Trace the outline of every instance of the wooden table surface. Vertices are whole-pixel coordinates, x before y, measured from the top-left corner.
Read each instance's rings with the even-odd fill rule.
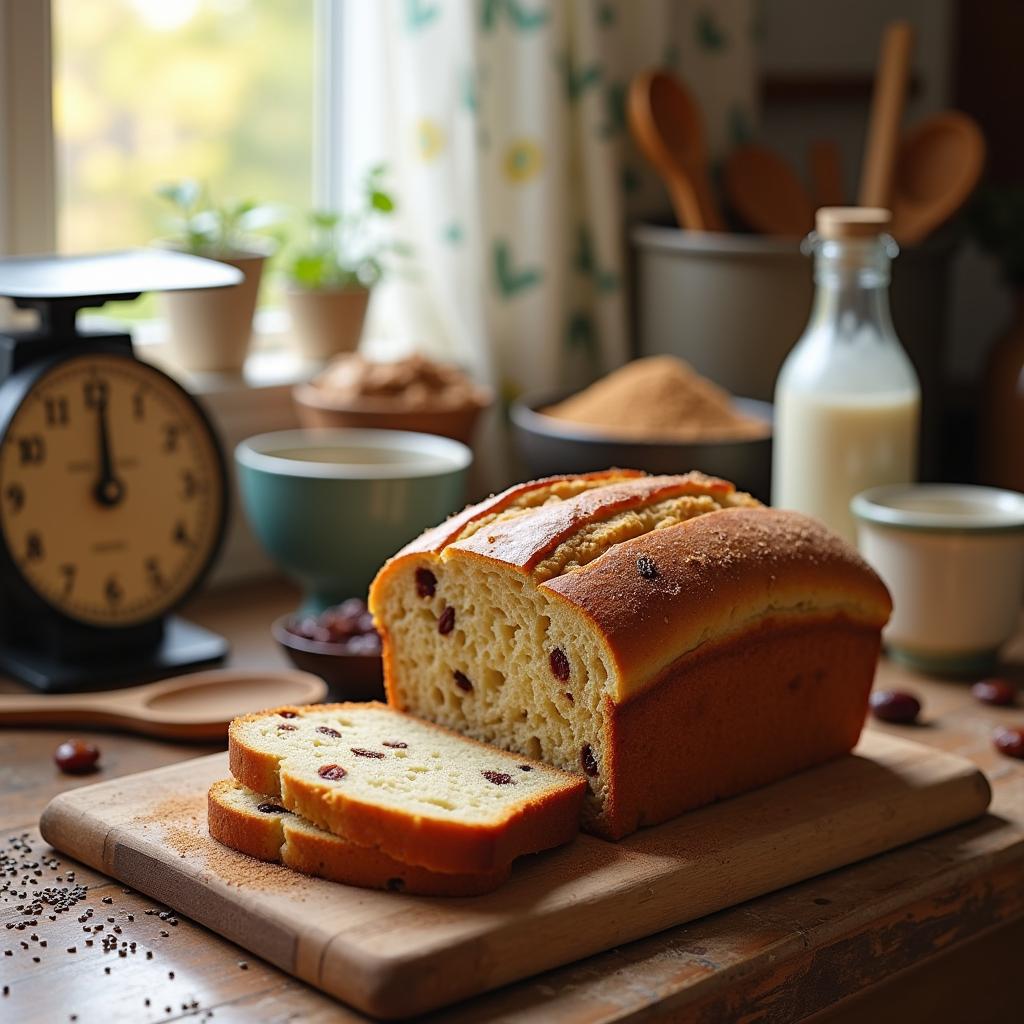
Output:
[[[1024,954],[1024,764],[998,755],[990,745],[996,723],[1024,723],[1024,705],[1003,710],[975,703],[964,683],[929,679],[883,662],[878,685],[913,690],[925,701],[924,724],[916,727],[875,726],[970,757],[987,773],[994,790],[991,812],[975,823],[469,1001],[430,1018],[458,1021],[550,1021],[559,1024],[660,1020],[712,1022],[813,1020],[834,1022],[1003,1021],[1022,1019],[1017,977]],[[0,1010],[0,1019],[29,1023],[168,1020],[354,1022],[366,1019],[166,908],[50,851],[37,834],[37,818],[50,797],[66,789],[207,753],[214,747],[171,743],[112,733],[76,733],[102,747],[102,773],[80,779],[63,775],[53,766],[52,751],[72,730],[0,729]],[[272,618],[294,605],[296,594],[284,583],[270,582],[205,594],[187,610],[190,617],[227,635],[234,645],[233,666],[282,666],[284,662],[266,630]],[[1008,651],[1008,673],[1024,682],[1024,630]],[[45,891],[41,913],[25,917],[34,892]],[[17,691],[17,685],[0,679],[0,691]]]

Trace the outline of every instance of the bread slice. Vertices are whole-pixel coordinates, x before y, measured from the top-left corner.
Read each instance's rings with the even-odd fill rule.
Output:
[[[474,874],[502,871],[518,856],[569,842],[577,832],[586,780],[531,759],[504,752],[376,703],[345,703],[307,707],[284,707],[237,718],[229,727],[229,760],[233,778],[258,793],[279,797],[282,805],[317,826],[358,845],[374,847],[399,861],[441,873]]]
[[[386,563],[371,587],[369,604],[382,637],[386,687],[390,705],[495,745],[586,775],[589,785],[583,826],[611,839],[704,803],[769,782],[853,749],[862,727],[883,626],[892,607],[885,586],[855,551],[819,523],[796,513],[765,508],[730,483],[698,473],[651,477],[618,471],[610,475],[523,485],[471,508],[414,541]]]
[[[246,788],[232,778],[214,783],[208,792],[208,822],[211,836],[228,847],[262,860],[282,863],[301,872],[345,884],[426,896],[473,896],[492,891],[508,878],[509,868],[478,874],[442,874],[398,861],[371,847],[358,846],[315,826],[265,797]]]

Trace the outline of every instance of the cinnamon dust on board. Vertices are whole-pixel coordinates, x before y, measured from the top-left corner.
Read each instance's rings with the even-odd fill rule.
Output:
[[[547,416],[604,434],[638,440],[699,441],[745,440],[766,437],[770,431],[769,424],[737,411],[728,393],[697,373],[684,361],[672,356],[653,356],[632,361],[569,398],[539,411]]]
[[[281,864],[262,861],[223,846],[209,835],[206,811],[206,792],[168,797],[159,801],[147,811],[133,817],[133,823],[153,828],[159,833],[162,843],[183,859],[191,860],[200,868],[229,886],[274,891],[286,890],[301,899],[310,888],[310,878]]]

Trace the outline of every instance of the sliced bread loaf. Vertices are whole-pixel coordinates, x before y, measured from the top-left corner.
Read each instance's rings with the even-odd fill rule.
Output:
[[[478,874],[443,874],[400,862],[373,848],[356,845],[317,827],[264,796],[253,792],[232,779],[215,782],[208,793],[208,822],[211,836],[228,847],[262,860],[282,863],[301,872],[345,884],[429,896],[473,896],[492,891],[508,877],[509,867]]]
[[[758,786],[851,750],[860,734],[890,598],[882,582],[853,549],[819,523],[797,513],[765,508],[730,483],[698,473],[651,477],[619,473],[517,486],[428,531],[388,561],[371,586],[369,604],[382,638],[386,686],[390,705],[481,740],[586,775],[589,786],[583,826],[614,839],[699,805]]]
[[[507,753],[376,703],[352,703],[305,707],[285,707],[241,717],[232,723],[229,732],[229,764],[235,780],[258,793],[278,797],[282,805],[318,826],[355,844],[376,848],[399,861],[438,872],[459,874],[501,871],[518,856],[566,843],[577,833],[586,780],[522,756]]]

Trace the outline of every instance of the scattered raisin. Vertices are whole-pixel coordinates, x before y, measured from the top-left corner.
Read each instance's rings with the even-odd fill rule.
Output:
[[[505,773],[491,770],[485,770],[481,773],[488,781],[496,785],[502,786],[506,785],[513,784],[511,776]]]
[[[1024,759],[1024,728],[1016,727],[1002,727],[996,731],[993,737],[993,743],[996,749],[1003,754],[1015,758]]]
[[[422,598],[430,598],[435,595],[437,579],[434,573],[428,569],[424,568],[418,568],[415,573],[415,580],[417,595]]]
[[[456,669],[453,673],[454,680],[459,689],[465,692],[471,692],[473,689],[473,684],[465,674]]]
[[[85,774],[96,770],[100,754],[98,747],[84,741],[73,739],[60,744],[54,754],[54,760],[61,771],[67,774]]]
[[[1014,704],[1017,696],[1017,688],[1010,682],[1004,679],[994,678],[976,682],[971,689],[972,695],[979,701],[983,703],[998,706],[1008,706]]]
[[[587,775],[592,777],[598,775],[598,763],[589,744],[584,744],[581,750],[580,759],[583,769]]]
[[[405,881],[399,877],[388,878],[386,885],[386,890],[393,892],[403,892],[405,889]]]
[[[298,727],[290,724],[282,723],[277,726],[278,731],[297,731]]]
[[[380,759],[385,758],[385,754],[381,752],[362,748],[350,748],[352,753],[361,757]]]
[[[446,606],[442,612],[438,620],[438,632],[442,635],[446,635],[450,633],[454,627],[455,623],[455,609],[451,606]]]
[[[910,724],[915,722],[921,710],[920,701],[914,696],[908,693],[899,691],[876,691],[871,694],[870,701],[870,707],[876,718],[886,722],[900,724]]]
[[[336,781],[344,778],[347,774],[346,770],[341,766],[336,764],[328,764],[320,767],[317,774],[323,779]]]
[[[554,648],[549,655],[549,664],[552,672],[559,681],[566,682],[570,676],[570,664],[566,655],[563,650],[559,648]]]
[[[257,810],[263,813],[270,814],[282,814],[289,813],[286,808],[282,807],[281,805],[270,802],[266,802],[258,805]]]
[[[298,713],[294,711],[287,710],[283,710],[278,712],[279,716],[283,718],[292,719],[298,717]]]
[[[564,695],[569,702],[569,703],[574,704],[574,697],[572,693],[568,691],[565,691]]]
[[[659,571],[653,559],[646,555],[642,555],[637,558],[636,565],[640,576],[647,580],[652,581],[660,577]]]
[[[394,749],[408,749],[408,744],[403,741],[382,741],[383,746]]]
[[[528,772],[533,770],[531,765],[525,764],[521,764],[517,766],[521,771]]]
[[[341,738],[341,733],[335,729],[327,726],[318,726],[316,729],[317,732],[334,738]]]

